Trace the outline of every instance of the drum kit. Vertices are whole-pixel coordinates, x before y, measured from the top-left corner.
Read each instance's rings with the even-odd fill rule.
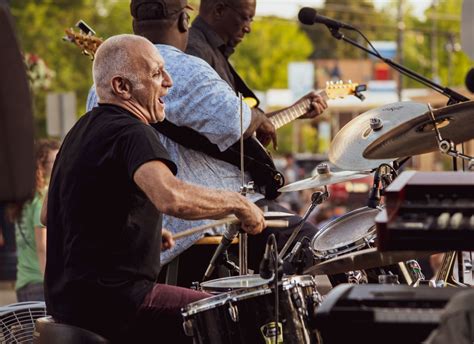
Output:
[[[244,275],[207,281],[200,284],[200,289],[214,295],[209,298],[190,304],[183,309],[184,327],[187,334],[194,337],[196,343],[320,343],[314,324],[315,313],[322,300],[315,281],[315,275],[328,275],[333,286],[340,283],[400,283],[415,286],[424,278],[415,259],[428,256],[434,252],[406,251],[379,252],[376,247],[375,218],[385,206],[378,205],[354,210],[326,224],[312,239],[309,247],[314,257],[315,264],[305,270],[303,275],[289,276],[276,273],[269,280],[256,275]],[[316,188],[364,177],[376,171],[382,173],[379,166],[388,165],[396,172],[396,160],[441,149],[442,136],[449,138],[443,141],[459,144],[474,138],[474,100],[432,111],[426,104],[411,102],[402,102],[386,105],[357,116],[339,131],[330,146],[329,161],[342,171],[331,172],[327,163],[317,166],[317,174],[313,177],[284,186],[278,191],[287,192]],[[460,154],[456,156],[472,162],[473,158]],[[386,178],[382,188],[393,179]],[[451,144],[450,148],[455,151],[455,145]]]

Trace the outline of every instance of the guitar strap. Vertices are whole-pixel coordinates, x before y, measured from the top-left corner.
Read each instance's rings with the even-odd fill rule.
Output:
[[[249,172],[256,185],[263,188],[265,198],[272,200],[278,197],[280,193],[277,190],[284,185],[284,177],[276,168],[273,162],[266,152],[259,145],[252,136],[244,141],[244,151],[248,153],[244,155],[244,168],[246,172]],[[211,142],[204,136],[190,128],[177,126],[166,119],[162,122],[151,124],[157,131],[179,144],[187,148],[202,152],[212,157],[229,163],[240,168],[240,142],[236,143],[225,151],[221,152],[217,146]]]

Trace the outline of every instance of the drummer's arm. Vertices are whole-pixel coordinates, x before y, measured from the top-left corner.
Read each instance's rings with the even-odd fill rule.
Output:
[[[220,218],[230,214],[234,214],[241,220],[243,229],[253,234],[261,232],[265,226],[265,222],[261,210],[254,204],[238,193],[222,190],[218,190],[206,188],[184,182],[175,177],[164,163],[158,160],[154,160],[145,163],[138,168],[133,177],[136,184],[141,188],[156,207],[165,214],[190,220],[216,218]]]

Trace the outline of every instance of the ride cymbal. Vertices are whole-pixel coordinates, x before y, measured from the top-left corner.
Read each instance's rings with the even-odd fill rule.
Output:
[[[363,154],[364,158],[371,159],[393,159],[397,157],[413,156],[439,150],[438,143],[431,119],[429,115],[427,105],[425,105],[424,113],[416,117],[402,123],[386,132],[368,145]],[[470,101],[448,106],[433,111],[434,116],[442,138],[452,140],[456,145],[474,138],[474,101]]]
[[[391,130],[399,125],[419,116],[426,112],[427,108],[426,104],[411,102],[397,102],[373,109],[361,114],[353,119],[342,128],[335,136],[330,146],[329,155],[329,160],[335,165],[345,170],[368,170],[376,168],[383,163],[388,163],[403,155],[399,155],[388,158],[374,160],[370,160],[364,157],[363,153],[369,145]]]

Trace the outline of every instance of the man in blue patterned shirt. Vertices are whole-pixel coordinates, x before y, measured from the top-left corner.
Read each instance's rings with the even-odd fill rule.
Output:
[[[210,65],[201,59],[184,53],[187,44],[189,16],[186,9],[186,0],[132,0],[131,5],[134,32],[147,38],[154,43],[165,61],[167,70],[173,79],[174,85],[165,98],[167,120],[182,129],[185,137],[190,129],[204,136],[206,140],[215,145],[220,151],[224,151],[236,143],[240,138],[240,101],[235,92],[214,70]],[[239,191],[242,182],[239,168],[227,162],[200,151],[198,147],[191,149],[176,142],[164,135],[160,135],[163,144],[178,167],[177,177],[187,182],[214,188]],[[276,140],[275,129],[264,113],[254,112],[244,103],[242,109],[244,138],[258,131],[265,141]],[[249,268],[257,270],[269,234],[273,232],[277,235],[278,244],[280,249],[291,233],[292,228],[285,230],[268,228],[262,234],[249,238]],[[165,264],[187,249],[204,234],[197,234],[178,241],[175,247],[162,253],[161,262]],[[209,221],[188,221],[165,215],[162,225],[175,233],[186,229],[209,223]],[[180,13],[171,15],[165,10],[169,1],[184,3]],[[247,195],[255,203],[266,201],[261,193]],[[96,104],[95,92],[92,88],[88,100],[88,110]],[[290,218],[290,224],[294,225],[301,219],[297,216]],[[317,231],[315,229],[300,234],[311,236]],[[318,115],[327,105],[323,103],[317,110]],[[245,176],[246,181],[252,180],[247,172]],[[218,228],[213,232],[221,232],[224,228]],[[315,102],[320,100],[315,97]]]

